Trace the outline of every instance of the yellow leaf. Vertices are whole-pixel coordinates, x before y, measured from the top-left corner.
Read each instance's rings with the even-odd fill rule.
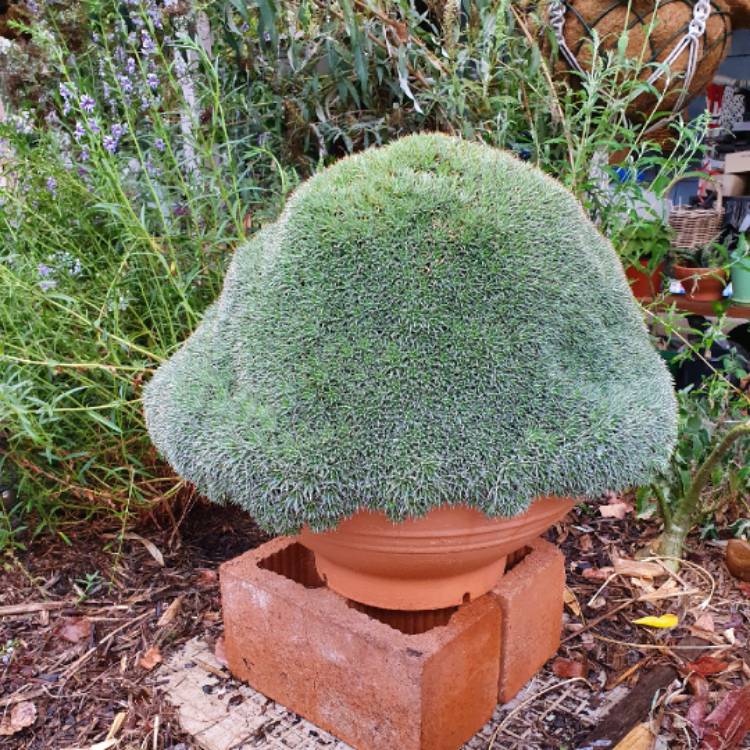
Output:
[[[657,616],[647,616],[631,621],[635,624],[656,628],[668,629],[677,626],[679,620],[677,615],[670,613],[655,617]]]

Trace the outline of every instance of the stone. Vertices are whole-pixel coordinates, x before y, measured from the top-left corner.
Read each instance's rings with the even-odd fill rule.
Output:
[[[738,539],[733,539],[728,542],[726,550],[726,563],[729,570],[732,575],[742,581],[750,582],[750,543],[744,540]]]

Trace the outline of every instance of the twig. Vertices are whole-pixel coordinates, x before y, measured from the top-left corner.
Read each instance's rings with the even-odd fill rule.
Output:
[[[35,690],[14,693],[4,698],[0,699],[0,707],[4,707],[28,700],[40,697],[47,694],[47,692],[43,687]]]
[[[70,606],[76,606],[76,602],[72,601],[50,601],[48,602],[33,602],[22,604],[0,606],[0,617],[54,610],[64,608]]]
[[[596,618],[592,620],[575,632],[567,636],[561,640],[561,645],[577,637],[608,618],[616,614],[627,607],[637,602],[639,598],[632,598]]]

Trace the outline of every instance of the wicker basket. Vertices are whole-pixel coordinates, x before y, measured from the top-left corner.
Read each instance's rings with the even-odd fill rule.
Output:
[[[695,249],[709,244],[718,239],[722,228],[725,211],[723,205],[722,188],[720,182],[710,179],[716,185],[717,195],[715,205],[710,208],[695,208],[679,205],[672,205],[669,214],[669,225],[674,231],[672,242],[672,247],[676,249]]]

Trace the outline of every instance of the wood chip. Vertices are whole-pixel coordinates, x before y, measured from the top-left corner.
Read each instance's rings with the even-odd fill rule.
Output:
[[[173,622],[181,608],[184,595],[179,595],[174,599],[163,613],[157,623],[157,627],[165,627]]]
[[[139,660],[139,665],[146,670],[151,671],[155,667],[162,662],[162,656],[157,646],[151,646]]]

